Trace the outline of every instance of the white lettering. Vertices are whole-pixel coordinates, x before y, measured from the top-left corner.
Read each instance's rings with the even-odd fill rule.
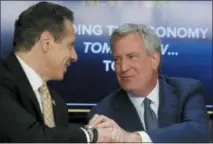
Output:
[[[200,29],[200,30],[202,34],[202,38],[205,39],[206,38],[206,34],[208,30],[207,28],[205,29]]]
[[[206,37],[206,33],[207,35],[208,28],[194,28],[178,27],[165,27],[161,26],[154,28],[156,27],[150,26],[150,28],[154,30],[157,35],[161,38],[196,38],[196,39],[200,38],[205,39]]]
[[[169,44],[164,44],[166,45],[162,44],[161,47],[161,54],[164,55],[165,55],[169,47]]]
[[[199,38],[199,29],[197,27],[194,31],[192,28],[189,28],[188,33],[188,37],[191,38]]]
[[[90,42],[85,42],[83,43],[85,46],[85,51],[83,52],[88,53],[89,47],[92,43]]]
[[[103,34],[102,26],[100,25],[91,25],[77,24],[79,25],[74,25],[75,34],[80,35],[94,35],[98,36]]]
[[[166,32],[164,27],[158,27],[155,31],[157,35],[161,38],[166,36]]]
[[[104,42],[106,43],[103,44],[102,53],[107,53],[105,54],[111,53],[110,47],[108,43]]]
[[[176,38],[177,34],[175,29],[174,31],[175,28],[168,28],[167,31],[167,37],[171,37]]]
[[[105,65],[105,71],[109,71],[109,64],[112,62],[109,60],[103,60],[103,62]]]
[[[84,53],[88,53],[91,52],[95,54],[100,54],[98,53],[106,54],[110,54],[111,52],[109,44],[106,42],[103,43],[103,44],[99,42],[84,42],[83,45],[84,43],[85,47]]]
[[[101,52],[102,48],[101,44],[98,42],[96,42],[92,44],[91,47],[91,51],[96,54]]]
[[[107,73],[110,69],[111,67],[111,70],[115,71],[114,70],[114,61],[110,60],[103,60],[103,62],[105,65],[105,70]]]
[[[119,26],[111,25],[107,25],[106,27],[108,28],[109,34],[110,36],[112,34],[113,30],[117,28]]]
[[[199,38],[205,39],[208,31],[208,28],[196,28],[178,27],[172,27],[166,26],[168,27],[160,26],[156,27],[150,26],[160,38],[194,38],[198,39]],[[79,25],[74,25],[75,33],[78,35],[92,35],[99,36],[103,34],[104,34],[102,25],[97,24],[93,25],[89,24],[90,25],[81,24],[77,24]],[[106,25],[107,34],[110,36],[112,34],[113,30],[117,28],[119,26],[115,25]]]
[[[177,34],[179,38],[186,38],[187,36],[187,32],[186,28],[182,27],[181,27],[177,30]]]

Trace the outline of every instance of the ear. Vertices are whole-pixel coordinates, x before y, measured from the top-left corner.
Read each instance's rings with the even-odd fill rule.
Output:
[[[160,53],[156,52],[155,52],[151,55],[151,59],[152,69],[157,71],[160,64],[160,57],[161,57]]]
[[[42,51],[46,53],[50,50],[51,45],[54,40],[54,39],[53,35],[49,32],[47,31],[45,31],[41,33],[40,38],[40,43]]]

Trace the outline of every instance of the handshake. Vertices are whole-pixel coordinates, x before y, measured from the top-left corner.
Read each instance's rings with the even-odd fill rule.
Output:
[[[97,115],[97,114],[93,116],[93,117],[89,122],[88,126],[86,127],[91,127],[96,129],[96,130],[95,134],[93,131],[92,136],[93,142],[101,143],[104,142],[121,142],[125,143],[130,142],[142,142],[142,140],[139,134],[140,133],[134,132],[128,132],[124,130],[120,127],[111,119],[107,117],[102,115]]]

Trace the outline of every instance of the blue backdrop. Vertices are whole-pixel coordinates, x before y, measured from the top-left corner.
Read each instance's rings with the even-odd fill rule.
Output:
[[[75,45],[79,58],[78,62],[70,67],[65,75],[65,80],[58,82],[52,82],[49,84],[58,91],[66,101],[69,106],[87,106],[94,105],[104,97],[117,88],[118,86],[113,68],[113,63],[108,42],[111,33],[113,29],[122,24],[131,22],[136,23],[143,23],[148,25],[153,28],[162,41],[162,69],[161,73],[170,76],[177,76],[194,78],[199,80],[203,83],[205,92],[205,98],[207,107],[212,107],[213,98],[212,87],[212,1],[180,1],[164,2],[160,1],[156,2],[152,1],[87,1],[53,1],[71,9],[75,14],[75,27],[77,40]],[[21,12],[32,4],[37,3],[34,1],[19,1],[15,2],[9,1],[1,1],[1,57],[5,58],[12,49],[12,41],[14,25],[15,20]]]

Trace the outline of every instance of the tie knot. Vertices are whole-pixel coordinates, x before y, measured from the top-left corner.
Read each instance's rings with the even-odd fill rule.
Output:
[[[147,98],[145,98],[143,102],[145,106],[150,106],[151,102],[151,100]]]
[[[45,84],[45,81],[39,89],[40,92],[45,93],[49,90],[48,89],[46,82]]]

